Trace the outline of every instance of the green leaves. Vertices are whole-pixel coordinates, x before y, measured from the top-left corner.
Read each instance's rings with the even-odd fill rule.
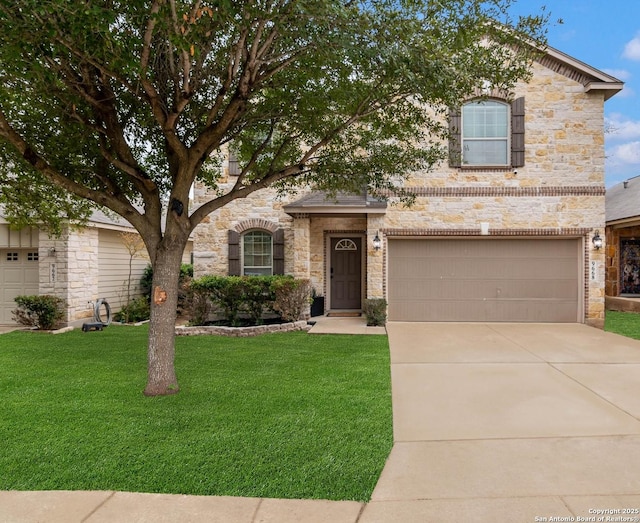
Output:
[[[439,114],[469,96],[485,82],[507,91],[527,75],[531,52],[528,42],[542,42],[547,15],[519,18],[512,28],[509,10],[512,0],[373,0],[365,2],[293,0],[278,2],[192,2],[183,0],[80,3],[66,0],[22,0],[0,6],[0,109],[15,134],[0,128],[5,150],[1,169],[15,173],[0,187],[0,199],[16,202],[17,186],[25,199],[37,200],[49,186],[105,206],[133,221],[136,228],[159,230],[161,199],[169,194],[184,202],[195,178],[222,194],[233,189],[219,187],[220,170],[210,158],[230,142],[245,171],[231,199],[278,182],[283,189],[303,182],[337,190],[391,187],[414,170],[427,169],[442,158],[441,141],[446,132]],[[187,233],[209,212],[223,204],[214,199],[181,228]],[[149,211],[142,217],[135,211],[133,203],[143,203]],[[34,152],[38,162],[24,163],[26,148]],[[11,212],[22,212],[17,204]]]

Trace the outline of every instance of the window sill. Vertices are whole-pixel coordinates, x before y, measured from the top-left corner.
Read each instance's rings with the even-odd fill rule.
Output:
[[[515,169],[514,167],[501,165],[497,166],[489,166],[491,165],[483,166],[478,165],[468,166],[467,165],[458,167],[458,171],[488,171],[507,172],[512,171]]]

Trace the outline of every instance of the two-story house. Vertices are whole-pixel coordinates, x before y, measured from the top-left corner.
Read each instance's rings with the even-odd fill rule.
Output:
[[[532,65],[532,77],[509,93],[492,92],[486,101],[470,100],[449,116],[452,133],[450,161],[437,166],[430,172],[414,172],[404,186],[417,197],[411,207],[379,201],[362,194],[326,199],[323,194],[312,191],[278,199],[274,190],[263,190],[214,212],[196,229],[194,247],[195,274],[261,274],[284,273],[311,280],[316,292],[324,295],[326,312],[359,311],[365,298],[386,298],[389,319],[395,321],[589,322],[598,326],[604,319],[604,252],[601,246],[605,226],[604,147],[604,102],[622,89],[621,81],[549,47]],[[226,166],[220,189],[234,182],[237,171],[232,160]],[[196,187],[195,204],[207,197],[205,188]]]

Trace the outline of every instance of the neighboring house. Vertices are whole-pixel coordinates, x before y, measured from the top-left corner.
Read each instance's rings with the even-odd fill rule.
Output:
[[[607,297],[640,297],[640,177],[635,177],[607,189],[606,197],[606,293]]]
[[[413,173],[404,186],[418,197],[412,207],[376,201],[365,194],[327,199],[320,193],[310,192],[278,199],[274,190],[259,191],[247,199],[235,201],[211,215],[194,232],[194,274],[259,274],[284,273],[311,280],[316,292],[325,296],[325,311],[360,311],[365,298],[386,298],[390,321],[461,321],[586,322],[602,326],[604,315],[604,251],[593,247],[592,238],[605,230],[604,146],[604,102],[622,89],[621,81],[551,48],[532,65],[532,78],[508,94],[493,92],[485,104],[471,100],[450,116],[453,135],[451,161],[430,171]],[[226,165],[220,188],[231,186],[238,171],[232,162]],[[214,194],[197,185],[195,195],[196,205]]]
[[[100,212],[95,212],[86,227],[80,229],[66,228],[60,238],[49,238],[46,232],[33,228],[12,230],[0,213],[0,325],[12,324],[12,310],[16,309],[15,297],[19,295],[52,294],[65,299],[68,305],[66,324],[79,325],[93,318],[92,303],[99,298],[106,298],[114,314],[126,303],[130,255],[122,240],[121,233],[135,231],[128,223],[121,219],[109,217]],[[146,249],[132,260],[131,292],[133,297],[140,295],[139,283],[145,267],[149,264]],[[189,244],[184,261],[190,261],[191,249]]]

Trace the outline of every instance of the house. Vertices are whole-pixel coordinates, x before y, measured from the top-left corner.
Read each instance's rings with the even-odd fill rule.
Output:
[[[430,172],[414,172],[404,186],[417,197],[412,207],[378,201],[365,194],[328,197],[313,191],[279,199],[274,191],[264,190],[230,204],[210,215],[194,232],[194,275],[207,274],[259,274],[284,273],[311,280],[316,292],[325,296],[325,312],[359,312],[366,298],[386,298],[390,321],[460,321],[573,322],[602,325],[604,314],[604,251],[591,241],[605,232],[604,144],[604,102],[622,89],[622,82],[551,47],[533,63],[531,80],[518,84],[513,93],[492,92],[485,103],[471,99],[449,117],[453,132],[450,161],[437,166]],[[220,188],[232,186],[237,172],[232,161],[226,165]],[[197,185],[195,195],[196,204],[213,195]]]
[[[640,297],[640,177],[635,177],[607,189],[606,197],[606,229],[605,288],[607,300],[607,308],[626,310],[640,310],[640,303],[616,298],[621,297]]]
[[[77,326],[93,318],[93,301],[105,297],[114,313],[126,303],[130,259],[132,264],[131,289],[133,297],[140,295],[139,282],[148,261],[145,250],[131,259],[120,233],[134,231],[130,224],[121,219],[110,217],[96,210],[85,228],[79,229],[66,227],[60,238],[49,238],[46,232],[36,228],[12,229],[0,213],[0,325],[13,325],[12,312],[16,307],[15,297],[19,295],[52,294],[65,299],[68,304],[65,323]],[[190,261],[190,245],[185,255],[185,261]]]

